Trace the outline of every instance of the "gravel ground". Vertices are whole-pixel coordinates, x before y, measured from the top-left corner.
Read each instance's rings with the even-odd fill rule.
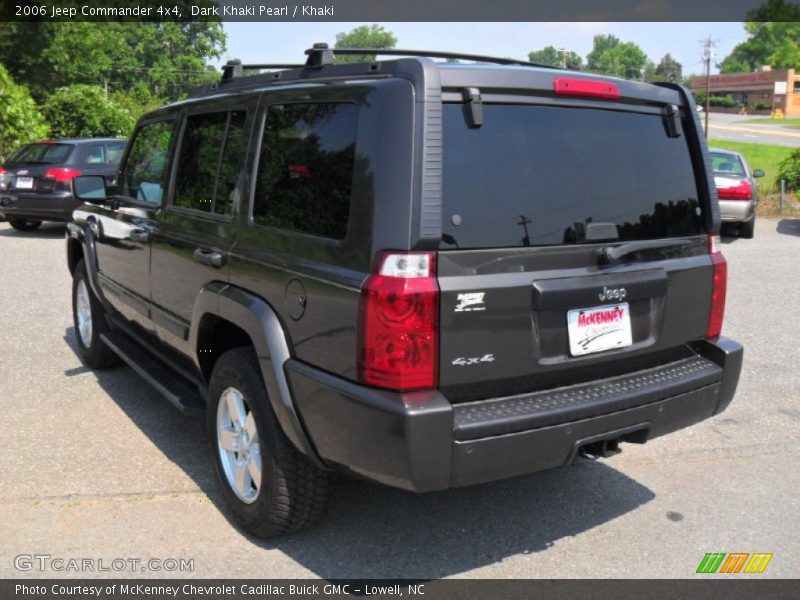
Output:
[[[243,536],[228,520],[217,490],[201,420],[181,416],[127,367],[96,373],[83,367],[76,354],[70,302],[70,280],[64,257],[63,226],[49,225],[34,233],[22,234],[0,222],[0,530],[0,577],[77,576],[81,573],[15,569],[16,555],[45,553],[53,557],[102,559],[106,565],[116,558],[193,558],[193,572],[105,572],[94,575],[228,577],[387,577],[432,578],[692,577],[705,552],[774,552],[774,557],[762,577],[800,577],[798,434],[800,430],[800,331],[796,319],[800,289],[800,220],[759,220],[755,240],[726,239],[730,276],[725,334],[745,344],[745,365],[737,396],[727,411],[716,418],[642,446],[626,445],[622,455],[497,483],[420,496],[345,478],[337,480],[325,515],[313,530],[269,543]]]

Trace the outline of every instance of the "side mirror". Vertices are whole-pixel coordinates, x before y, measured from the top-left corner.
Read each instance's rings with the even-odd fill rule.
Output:
[[[752,176],[755,178],[760,178],[765,176],[765,172],[760,169],[756,169],[752,172]]]
[[[73,179],[73,192],[75,197],[79,200],[92,202],[93,201],[104,200],[108,197],[105,182],[105,178],[101,176],[88,175],[77,177]]]

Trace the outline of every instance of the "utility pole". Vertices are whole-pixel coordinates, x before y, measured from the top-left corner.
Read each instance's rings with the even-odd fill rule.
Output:
[[[530,246],[530,242],[529,233],[527,228],[527,224],[532,223],[531,219],[528,218],[523,215],[519,215],[521,219],[521,221],[517,223],[524,228],[525,235],[522,241],[522,246]]]
[[[706,74],[706,86],[705,127],[705,137],[708,138],[708,128],[710,105],[710,73],[711,63],[714,53],[714,48],[717,42],[709,36],[704,40],[700,41],[703,45],[703,53],[702,57],[705,62]]]
[[[562,56],[562,68],[566,68],[568,56],[572,54],[572,52],[571,51],[564,48],[558,50],[559,54],[560,52]]]

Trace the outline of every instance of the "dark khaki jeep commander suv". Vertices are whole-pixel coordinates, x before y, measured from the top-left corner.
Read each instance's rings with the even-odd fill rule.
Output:
[[[726,263],[715,240],[721,221],[708,156],[691,95],[682,86],[618,80],[504,60],[460,55],[473,63],[435,63],[440,53],[385,51],[401,58],[337,65],[326,45],[315,45],[303,66],[257,65],[262,73],[244,77],[241,63],[229,63],[220,82],[142,118],[126,152],[113,190],[92,176],[75,179],[76,192],[88,202],[76,211],[67,240],[77,341],[85,363],[99,369],[123,360],[181,410],[206,414],[213,458],[225,499],[245,530],[264,537],[300,529],[322,511],[331,470],[418,492],[484,482],[569,464],[579,454],[611,456],[622,442],[641,443],[721,413],[733,398],[742,362],[742,346],[720,336],[726,291]],[[351,54],[373,55],[376,50],[347,50]]]

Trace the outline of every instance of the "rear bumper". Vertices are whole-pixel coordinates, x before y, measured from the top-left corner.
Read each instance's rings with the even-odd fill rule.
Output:
[[[0,192],[0,215],[6,218],[14,218],[38,220],[68,222],[72,220],[72,212],[82,204],[69,192],[36,193],[32,192],[18,192]]]
[[[437,391],[399,394],[364,387],[315,369],[291,358],[285,366],[299,413],[320,458],[332,468],[349,472],[392,486],[422,492],[489,481],[570,464],[582,446],[601,440],[644,442],[711,417],[725,409],[734,395],[742,364],[742,346],[723,337],[717,343],[701,342],[695,346],[696,357],[619,377],[532,394],[453,405]]]
[[[751,200],[750,201],[734,200],[719,200],[720,215],[723,222],[746,222],[753,218],[755,213],[755,202]]]

